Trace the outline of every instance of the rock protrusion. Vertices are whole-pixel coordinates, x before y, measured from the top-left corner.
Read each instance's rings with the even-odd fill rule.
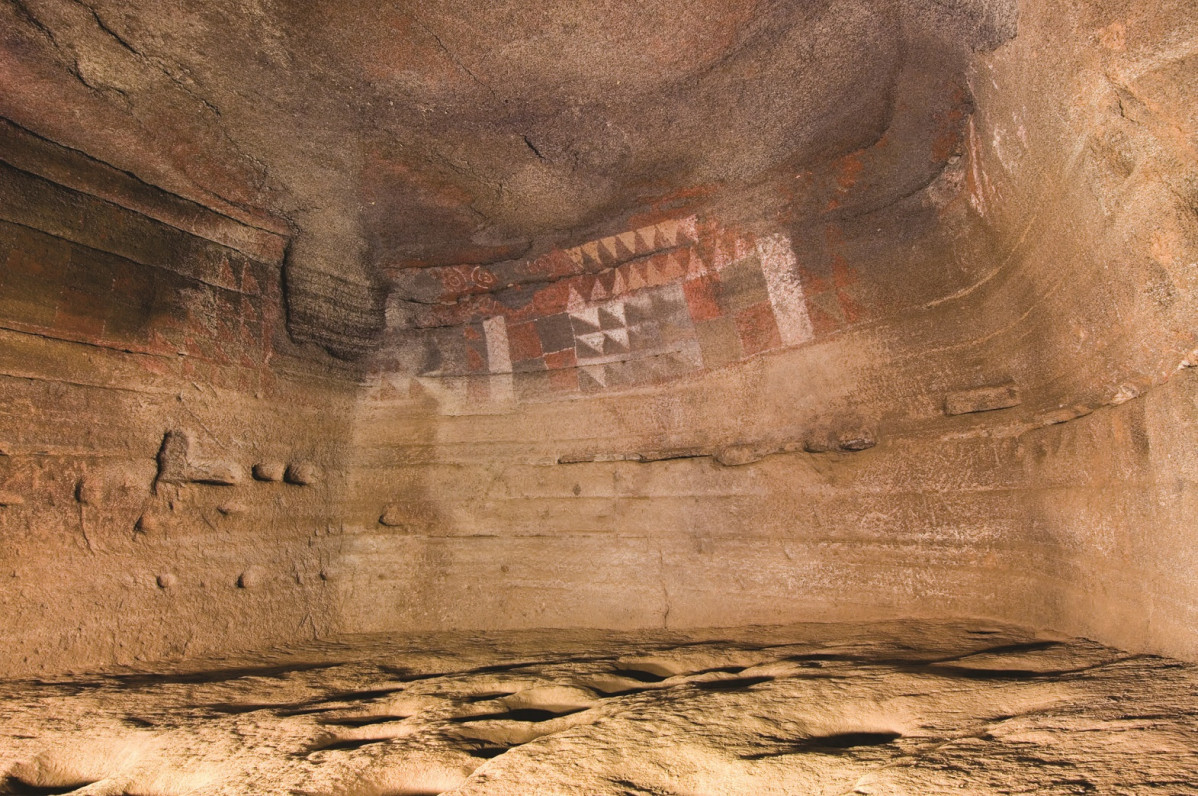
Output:
[[[242,480],[240,468],[229,462],[206,462],[192,463],[189,456],[192,443],[191,437],[187,432],[179,430],[169,430],[165,434],[157,456],[158,472],[154,482],[155,491],[159,483],[175,484],[188,483],[229,486],[238,484]]]
[[[855,429],[855,430],[840,432],[836,437],[836,446],[839,450],[849,452],[860,452],[876,446],[877,442],[873,432],[867,429]]]
[[[211,485],[230,486],[236,485],[241,482],[241,473],[235,465],[227,463],[212,463],[193,467],[187,480],[191,482]]]
[[[948,416],[990,411],[1013,407],[1022,403],[1018,388],[1012,383],[988,386],[950,393],[945,397],[944,410]]]
[[[402,505],[392,503],[386,506],[383,511],[378,520],[379,524],[388,527],[404,527],[407,523],[407,513]]]
[[[99,502],[100,498],[100,487],[95,478],[89,476],[85,476],[78,479],[75,486],[74,495],[75,500],[81,505],[93,505]]]
[[[141,534],[155,534],[162,530],[162,524],[160,520],[153,515],[143,514],[137,521],[135,525],[135,531]]]
[[[784,451],[789,452],[801,449],[807,453],[858,452],[877,446],[877,437],[872,430],[862,427],[848,427],[838,431],[828,431],[810,434],[800,442],[789,443],[782,447]]]
[[[279,462],[262,462],[254,465],[252,469],[253,479],[264,482],[281,482],[284,477],[286,468],[284,464]]]
[[[167,572],[158,575],[156,579],[157,586],[161,589],[165,590],[177,587],[179,580],[175,574]]]
[[[319,480],[320,474],[319,470],[316,465],[311,462],[305,461],[301,461],[288,464],[284,472],[283,480],[290,484],[304,486],[313,485]]]
[[[170,430],[165,433],[157,455],[158,471],[154,483],[155,489],[159,483],[176,484],[186,482],[189,468],[187,460],[191,442],[189,435],[182,431],[176,430]]]
[[[262,567],[254,565],[248,568],[239,575],[237,582],[238,588],[249,590],[257,589],[264,585],[267,579],[267,575],[266,570]]]
[[[740,466],[749,464],[759,461],[778,450],[777,446],[772,446],[757,444],[738,444],[728,446],[718,450],[714,455],[715,460],[720,464],[726,466]]]

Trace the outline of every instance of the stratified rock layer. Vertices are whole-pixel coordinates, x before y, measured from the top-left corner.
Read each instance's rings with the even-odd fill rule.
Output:
[[[1198,30],[1190,3],[1100,0],[722,3],[286,3],[222,0],[186,8],[115,0],[12,0],[0,5],[0,609],[6,620],[0,674],[27,674],[202,655],[348,633],[556,627],[635,629],[970,615],[1062,630],[1134,650],[1197,657],[1198,353],[1198,122],[1194,119]]]

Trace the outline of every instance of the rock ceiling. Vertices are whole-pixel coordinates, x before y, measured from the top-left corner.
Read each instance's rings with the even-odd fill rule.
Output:
[[[928,125],[902,121],[936,115],[950,99],[961,102],[963,56],[1012,35],[1013,11],[1005,3],[924,1],[903,3],[813,2],[700,3],[660,0],[647,4],[555,2],[311,3],[246,0],[175,4],[105,0],[8,0],[0,6],[0,74],[5,75],[0,115],[217,210],[293,234],[292,258],[301,273],[332,276],[352,287],[315,289],[317,293],[352,294],[343,303],[369,303],[362,289],[413,266],[499,263],[594,237],[637,213],[682,211],[749,186],[780,182],[785,190],[754,195],[753,208],[802,203],[793,178],[892,133],[894,152],[885,162],[886,192],[909,192],[902,179],[927,180],[925,164],[904,178],[901,163],[927,164]]]

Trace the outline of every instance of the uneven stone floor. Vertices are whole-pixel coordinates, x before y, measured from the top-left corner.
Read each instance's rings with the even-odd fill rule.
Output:
[[[1198,666],[1158,657],[1126,654],[1085,640],[1036,637],[1016,628],[968,623],[888,622],[621,634],[592,631],[553,631],[356,638],[249,658],[212,660],[180,667],[0,684],[0,793],[136,794],[291,794],[373,796],[389,794],[841,794],[1025,793],[1046,794],[1196,794],[1198,786]]]

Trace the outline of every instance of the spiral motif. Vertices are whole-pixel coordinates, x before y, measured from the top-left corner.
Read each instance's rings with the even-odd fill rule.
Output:
[[[450,293],[457,293],[466,289],[469,285],[466,275],[458,268],[453,267],[442,270],[441,277],[445,290]]]
[[[497,279],[494,273],[480,266],[476,266],[471,273],[471,279],[474,284],[484,289],[488,289],[496,285]]]

